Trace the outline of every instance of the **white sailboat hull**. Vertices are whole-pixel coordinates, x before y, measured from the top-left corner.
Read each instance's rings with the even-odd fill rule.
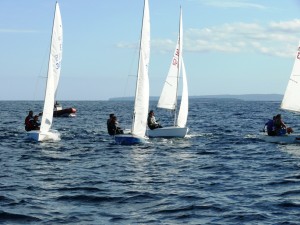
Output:
[[[166,138],[184,138],[186,135],[188,131],[188,128],[186,127],[177,127],[171,126],[173,127],[167,127],[159,128],[152,130],[147,130],[146,135],[151,138],[159,138],[157,137]]]
[[[52,130],[52,129],[46,132],[45,132],[38,130],[34,130],[27,132],[27,139],[37,141],[59,141],[60,139],[60,133],[56,130]]]
[[[272,143],[287,144],[300,143],[300,134],[290,134],[279,136],[269,136],[266,134],[261,134],[260,137],[260,139],[264,140],[264,141]]]

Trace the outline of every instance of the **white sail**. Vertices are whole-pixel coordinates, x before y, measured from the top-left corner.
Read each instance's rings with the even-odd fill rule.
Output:
[[[177,101],[177,92],[178,80],[179,60],[179,37],[177,43],[173,56],[169,70],[162,92],[159,99],[157,107],[160,108],[172,110],[175,110]]]
[[[185,127],[187,122],[188,112],[188,88],[187,81],[186,72],[183,60],[183,58],[181,62],[182,68],[182,83],[183,81],[182,93],[180,109],[178,114],[177,125],[179,127]]]
[[[148,70],[150,55],[150,22],[149,7],[148,0],[145,0],[144,5],[143,19],[141,35],[140,46],[140,50],[137,79],[136,88],[135,100],[133,121],[132,130],[132,134],[140,137],[144,137],[145,135],[147,123],[147,117],[149,105],[149,85]]]
[[[54,19],[53,24],[52,37],[51,41],[49,61],[48,68],[48,72],[46,90],[44,102],[44,106],[43,113],[40,130],[42,132],[46,132],[51,128],[53,117],[53,108],[55,100],[55,94],[59,79],[61,67],[62,51],[63,32],[62,27],[62,23],[60,11],[58,3],[56,3]]]
[[[180,9],[180,12],[179,34],[176,47],[173,56],[169,70],[163,89],[159,99],[157,107],[172,110],[176,110],[177,101],[178,83],[180,72],[180,65],[182,50],[182,14]]]
[[[54,18],[54,21],[53,32],[52,36],[56,36],[56,38],[54,40],[53,38],[51,39],[57,43],[52,45],[54,49],[53,52],[55,53],[53,58],[55,61],[56,66],[59,70],[59,72],[55,72],[54,75],[54,82],[55,94],[56,94],[59,82],[60,76],[60,70],[62,55],[62,51],[63,33],[62,22],[61,15],[58,3],[56,3],[56,22]]]
[[[298,49],[297,53],[295,57],[295,60],[292,72],[286,89],[283,100],[281,104],[281,108],[287,110],[293,111],[300,112],[300,63],[300,43],[299,41]]]

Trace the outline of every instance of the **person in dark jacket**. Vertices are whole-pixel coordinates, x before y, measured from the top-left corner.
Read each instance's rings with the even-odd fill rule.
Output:
[[[35,115],[33,119],[32,121],[31,119],[31,130],[40,130],[40,124],[38,120],[39,119],[38,115]]]
[[[107,127],[109,135],[115,135],[122,134],[124,133],[122,129],[119,127],[118,126],[117,117],[113,115],[112,114],[111,120],[110,118],[107,122]]]
[[[33,111],[29,111],[29,112],[26,118],[25,119],[25,130],[28,131],[32,130],[32,127],[31,122],[34,118],[33,117]]]
[[[287,127],[285,123],[284,123],[282,119],[281,114],[277,114],[274,121],[274,124],[276,135],[279,136],[287,134],[293,133],[293,129],[291,127]]]
[[[276,134],[275,127],[274,122],[275,124],[275,118],[276,118],[274,115],[272,121],[270,118],[268,121],[265,125],[265,128],[268,130],[266,130],[268,135],[271,136],[275,136]]]

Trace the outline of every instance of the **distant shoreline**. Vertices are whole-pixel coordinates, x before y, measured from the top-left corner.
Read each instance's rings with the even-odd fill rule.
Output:
[[[228,99],[235,100],[254,101],[282,101],[284,95],[280,94],[251,94],[233,95],[227,94],[229,95],[209,95],[189,96],[189,100],[196,99]],[[83,100],[84,99],[76,100],[70,100],[58,99],[58,102],[62,102],[83,101],[133,101],[135,97],[115,97],[111,98],[106,99],[108,100],[103,99]],[[22,101],[38,102],[43,101],[43,99],[37,100],[27,100],[29,99],[23,100],[14,100],[16,99],[6,100],[2,99],[1,101],[9,101],[13,102]],[[158,101],[159,97],[157,96],[150,96],[150,101]]]
[[[189,96],[190,99],[195,99],[199,98],[202,99],[232,99],[250,101],[281,101],[283,97],[283,95],[279,94],[251,94],[235,95],[231,95],[227,94],[229,95],[207,95],[193,96]],[[134,97],[117,97],[113,98],[109,98],[108,101],[133,101],[134,99]],[[160,98],[156,96],[152,96],[151,95],[150,100],[157,100]]]

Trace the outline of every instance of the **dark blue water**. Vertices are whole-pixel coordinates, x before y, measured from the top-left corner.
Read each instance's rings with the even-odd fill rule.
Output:
[[[0,164],[1,168],[0,179],[0,223],[5,224],[300,224],[300,145],[282,145],[267,143],[260,140],[257,135],[266,120],[274,114],[282,113],[284,121],[296,131],[300,131],[300,116],[279,110],[280,102],[269,102],[229,100],[195,100],[190,101],[190,110],[188,122],[190,129],[190,137],[183,139],[150,139],[147,144],[138,146],[121,146],[113,144],[112,139],[106,134],[106,121],[108,114],[114,112],[123,128],[130,128],[132,102],[109,102],[105,101],[91,102],[62,102],[64,107],[75,107],[78,111],[76,118],[55,118],[53,127],[61,133],[61,141],[40,143],[24,140],[25,134],[23,123],[28,110],[32,109],[37,113],[42,107],[42,102],[0,102]],[[156,115],[166,126],[170,114],[156,110]],[[155,102],[151,102],[150,107],[154,109]]]

